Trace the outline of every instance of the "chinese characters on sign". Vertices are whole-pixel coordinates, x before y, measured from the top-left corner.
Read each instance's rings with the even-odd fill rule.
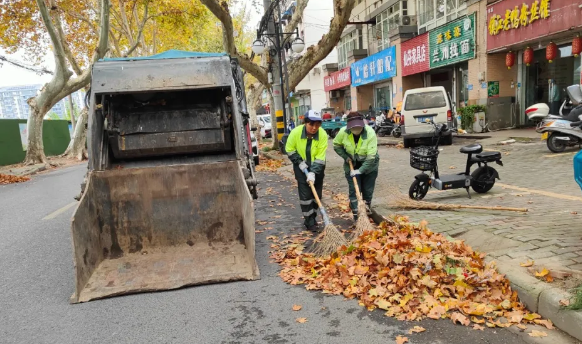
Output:
[[[468,16],[448,23],[436,29],[429,32],[430,62],[430,68],[436,68],[456,63],[462,61],[475,58],[475,13]]]
[[[350,69],[351,68],[347,67],[339,71],[333,73],[328,76],[324,77],[324,91],[328,92],[329,91],[342,88],[350,85],[351,81]]]
[[[401,43],[401,54],[402,76],[406,76],[427,71],[430,69],[429,57],[430,59],[428,39],[428,33],[426,33]]]
[[[361,60],[354,62],[351,66],[351,70],[352,86],[358,86],[390,78],[396,76],[396,49],[394,45],[378,53]]]
[[[530,7],[527,3],[522,3],[521,6],[516,5],[511,9],[506,9],[503,17],[498,14],[494,14],[489,18],[488,25],[488,31],[491,36],[497,35],[503,31],[507,31],[511,29],[517,29],[520,27],[525,27],[540,19],[546,19],[550,17],[550,0],[535,0]],[[493,13],[493,7],[489,7],[488,13]]]

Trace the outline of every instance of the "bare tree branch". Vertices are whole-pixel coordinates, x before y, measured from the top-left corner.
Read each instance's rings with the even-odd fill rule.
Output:
[[[12,60],[8,58],[5,56],[0,55],[0,66],[2,62],[4,62],[19,68],[34,72],[39,75],[46,74],[50,74],[52,76],[53,72],[43,67],[37,67],[28,65],[21,62]]]
[[[285,29],[286,33],[292,33],[297,27],[300,21],[302,20],[304,11],[307,6],[309,2],[309,0],[297,0],[297,6],[295,11],[291,19],[287,25],[286,24]],[[288,42],[291,40],[291,36],[287,35],[284,39],[283,44],[283,46]]]
[[[92,32],[97,36],[99,33],[97,29],[94,24],[90,20],[76,12],[72,11],[65,11],[66,14],[71,16],[72,17],[85,23],[89,26]]]
[[[238,58],[241,67],[252,75],[262,84],[268,85],[267,70],[253,62],[246,54],[244,55],[238,53],[235,45],[233,23],[231,15],[226,1],[214,0],[200,0],[222,23],[224,47],[227,53],[234,57]]]
[[[124,57],[127,57],[132,54],[135,49],[137,48],[140,43],[145,47],[145,42],[143,39],[143,32],[146,24],[148,20],[148,8],[150,1],[148,0],[145,2],[145,6],[143,18],[141,23],[139,24],[137,37],[135,43],[124,55]],[[134,12],[134,16],[137,23],[137,12]]]
[[[329,54],[335,47],[339,41],[342,33],[350,17],[351,12],[355,5],[356,0],[334,0],[334,12],[335,14],[330,23],[330,28],[328,33],[324,35],[317,45],[308,47],[306,53],[289,65],[289,84],[292,91],[297,85],[308,73],[315,66]]]
[[[66,41],[61,19],[60,12],[58,8],[54,7],[52,10],[52,18],[56,27],[59,38],[62,44],[65,55],[74,72],[79,76],[82,72],[69,47],[69,45]]]

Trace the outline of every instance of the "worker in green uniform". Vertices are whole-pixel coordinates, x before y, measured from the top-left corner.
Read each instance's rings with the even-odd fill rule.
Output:
[[[326,152],[328,145],[328,136],[325,131],[321,128],[322,120],[321,115],[313,110],[309,110],[304,117],[304,124],[299,126],[292,130],[288,137],[286,144],[285,149],[290,159],[293,163],[293,169],[298,185],[298,190],[301,210],[304,218],[304,224],[307,229],[311,231],[318,231],[318,226],[316,219],[318,206],[315,200],[308,181],[313,182],[320,200],[322,196],[323,183],[326,160]],[[307,177],[304,172],[305,168],[309,171]]]
[[[351,112],[347,117],[347,126],[340,129],[333,142],[335,152],[344,159],[344,171],[349,187],[349,192],[350,206],[355,222],[357,219],[357,209],[358,203],[353,182],[353,177],[356,176],[358,183],[359,189],[369,211],[374,192],[375,184],[378,175],[379,157],[377,147],[377,137],[373,129],[365,124],[363,116],[357,112]],[[349,160],[351,160],[354,167],[354,171],[350,171]]]

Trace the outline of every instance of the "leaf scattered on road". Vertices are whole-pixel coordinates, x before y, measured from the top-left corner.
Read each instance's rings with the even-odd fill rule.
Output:
[[[554,329],[553,323],[549,320],[536,319],[533,321],[537,324],[542,325],[551,330]]]
[[[570,304],[570,300],[564,299],[563,299],[559,301],[560,305],[563,306],[569,306]]]
[[[548,334],[542,331],[533,330],[532,332],[528,334],[529,336],[534,337],[546,337],[547,335]]]
[[[548,270],[545,268],[544,267],[541,271],[537,272],[535,272],[535,276],[538,277],[543,277],[549,274],[549,270]]]
[[[297,317],[296,322],[301,323],[305,323],[307,322],[307,318],[298,318]]]
[[[474,330],[477,330],[484,331],[484,327],[480,325],[476,324],[474,324],[473,327]]]
[[[26,181],[30,180],[30,177],[26,176],[18,176],[3,174],[0,173],[0,185],[4,185],[8,184],[25,182]]]
[[[408,342],[409,341],[407,337],[397,336],[396,339],[396,343],[399,344],[403,344]]]
[[[409,329],[408,334],[419,333],[426,331],[426,329],[420,326],[414,326],[413,328]]]
[[[293,305],[292,309],[294,310],[292,311],[298,311],[302,309],[302,306],[300,305]]]
[[[534,261],[532,260],[528,260],[528,261],[524,263],[520,263],[520,266],[523,267],[530,267],[534,265]]]

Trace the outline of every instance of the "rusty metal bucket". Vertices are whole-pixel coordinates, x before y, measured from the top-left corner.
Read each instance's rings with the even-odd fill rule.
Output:
[[[206,164],[165,166],[101,171],[90,172],[85,192],[73,217],[72,226],[76,287],[70,302],[75,303],[111,296],[141,292],[174,289],[191,285],[240,280],[254,280],[259,278],[259,271],[255,259],[254,204],[237,161]]]

